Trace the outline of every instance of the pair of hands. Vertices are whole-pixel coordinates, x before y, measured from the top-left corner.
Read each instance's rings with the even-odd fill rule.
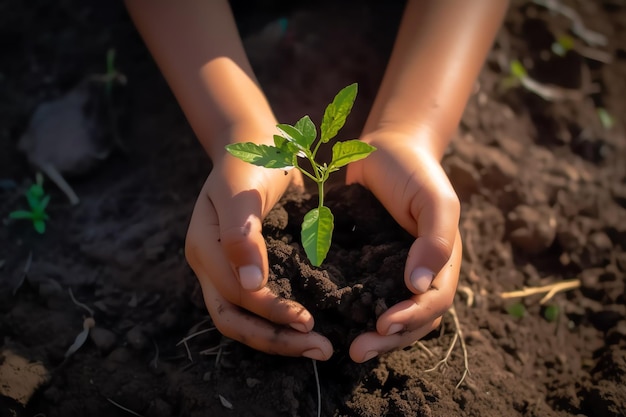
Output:
[[[301,304],[275,296],[266,286],[268,274],[267,252],[260,224],[291,182],[302,184],[298,170],[284,171],[253,166],[228,155],[216,162],[196,203],[189,227],[186,244],[186,256],[200,283],[206,305],[215,325],[222,334],[260,351],[287,356],[303,356],[318,360],[327,360],[332,356],[333,348],[327,337],[313,331],[314,318]],[[369,156],[348,166],[347,183],[360,183],[374,194],[399,224],[416,238],[409,251],[404,272],[405,283],[414,295],[388,309],[377,321],[376,330],[359,335],[351,344],[350,355],[355,362],[364,362],[384,352],[407,346],[426,335],[439,325],[442,316],[452,304],[457,285],[461,259],[461,243],[458,227],[460,208],[458,199],[436,156],[419,146],[414,138],[389,132],[375,132],[361,138],[378,149]],[[400,277],[380,277],[380,279],[400,279]]]

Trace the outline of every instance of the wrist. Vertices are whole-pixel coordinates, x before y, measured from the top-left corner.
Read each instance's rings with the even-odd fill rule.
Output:
[[[397,145],[402,146],[409,145],[419,150],[419,154],[425,154],[439,161],[441,160],[450,141],[450,138],[444,136],[427,125],[423,125],[419,126],[394,124],[394,127],[386,126],[382,126],[374,130],[369,132],[363,137],[363,141],[378,148],[392,147]]]

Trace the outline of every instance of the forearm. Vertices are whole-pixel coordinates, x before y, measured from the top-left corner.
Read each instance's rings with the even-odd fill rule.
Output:
[[[378,94],[364,130],[364,135],[376,131],[384,131],[413,137],[440,159],[459,122],[475,81],[502,21],[508,5],[508,0],[409,0],[403,18],[392,54]]]
[[[156,0],[125,0],[128,10],[134,22],[171,88],[194,131],[211,158],[220,157],[224,152],[224,145],[236,141],[256,141],[271,140],[276,120],[256,80],[243,48],[230,8],[226,0],[186,0],[178,1]]]

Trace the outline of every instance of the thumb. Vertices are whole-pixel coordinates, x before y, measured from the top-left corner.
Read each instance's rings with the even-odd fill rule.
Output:
[[[417,220],[417,238],[410,248],[406,263],[404,276],[407,287],[413,292],[417,294],[426,292],[431,286],[433,279],[448,262],[452,253],[458,228],[460,206],[457,196],[452,193],[440,193],[428,202],[421,202],[417,204],[412,204],[411,210],[412,214]]]
[[[220,242],[225,253],[233,268],[242,288],[252,291],[261,289],[267,283],[268,271],[267,249],[262,233],[262,208],[261,196],[257,190],[245,190],[226,200],[220,200],[226,207],[215,207],[218,215],[220,230]]]

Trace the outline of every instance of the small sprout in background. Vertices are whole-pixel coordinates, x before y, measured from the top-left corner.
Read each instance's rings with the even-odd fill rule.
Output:
[[[117,70],[115,66],[115,61],[116,51],[113,47],[107,50],[106,59],[106,72],[103,78],[103,82],[105,83],[105,91],[107,95],[111,94],[114,82],[116,82],[122,85],[126,85],[126,76]]]
[[[286,124],[276,125],[281,135],[274,135],[274,146],[256,144],[251,142],[230,144],[225,149],[232,155],[246,162],[267,168],[288,169],[295,167],[318,185],[319,201],[318,207],[313,209],[306,214],[302,223],[301,236],[302,244],[309,259],[314,266],[320,266],[326,257],[331,244],[334,222],[334,217],[329,208],[324,205],[324,185],[331,173],[350,163],[367,157],[375,148],[359,140],[351,140],[335,143],[332,148],[332,158],[329,164],[317,162],[315,158],[321,144],[326,143],[337,135],[338,131],[344,126],[346,119],[352,108],[357,94],[357,84],[351,84],[340,91],[326,108],[321,125],[319,139],[316,127],[308,116],[304,116],[293,126]],[[311,166],[311,172],[299,165],[298,158],[306,158]]]
[[[597,114],[601,122],[603,127],[607,130],[610,130],[614,125],[614,121],[613,117],[608,113],[608,111],[604,108],[601,107],[596,109]]]
[[[519,319],[523,318],[526,314],[526,309],[523,303],[519,302],[518,302],[508,306],[506,309],[508,314],[513,317],[517,319]]]
[[[509,69],[509,75],[502,79],[500,83],[500,89],[505,91],[510,89],[521,85],[524,78],[528,77],[527,72],[523,65],[519,60],[515,59],[510,62]]]
[[[509,67],[509,75],[500,81],[499,87],[502,92],[520,86],[547,101],[581,100],[585,95],[596,91],[596,86],[585,86],[581,89],[571,89],[549,84],[544,84],[532,78],[528,73],[526,69],[519,60],[511,60]]]
[[[560,311],[558,305],[552,304],[547,306],[546,306],[543,312],[543,315],[545,319],[549,322],[554,322],[558,319]]]
[[[106,53],[105,64],[105,73],[99,73],[93,75],[89,78],[93,81],[104,84],[104,89],[107,97],[110,97],[113,87],[115,83],[122,85],[127,84],[127,79],[125,75],[117,69],[115,65],[116,51],[114,48],[109,48]]]
[[[512,76],[519,80],[523,78],[528,76],[528,74],[525,68],[522,63],[518,60],[512,60],[510,64],[510,72]]]
[[[558,56],[563,57],[570,51],[574,49],[575,45],[575,41],[571,36],[567,35],[561,35],[551,46],[552,51]]]
[[[32,220],[33,227],[38,233],[43,234],[46,229],[46,220],[50,219],[45,210],[50,200],[50,195],[45,194],[43,187],[43,177],[41,173],[36,173],[36,183],[30,186],[25,194],[30,210],[17,210],[9,213],[9,218],[14,219]]]

